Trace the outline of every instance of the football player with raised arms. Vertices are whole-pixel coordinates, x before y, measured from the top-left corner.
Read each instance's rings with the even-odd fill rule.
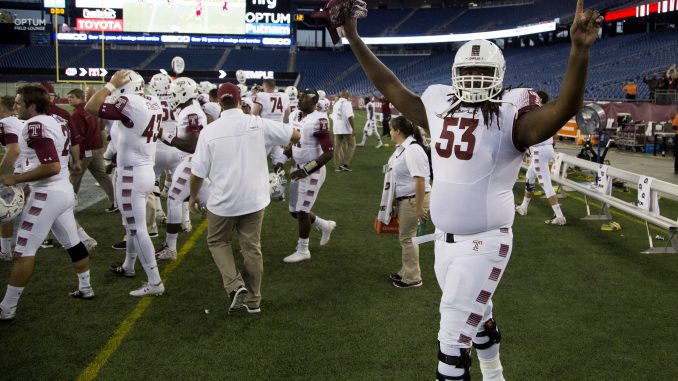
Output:
[[[312,225],[321,232],[320,246],[327,244],[336,225],[335,221],[325,220],[313,214],[311,210],[317,198],[326,176],[326,165],[333,157],[333,148],[328,119],[326,114],[316,110],[318,95],[316,91],[311,89],[306,89],[299,92],[299,109],[303,115],[299,129],[301,137],[298,143],[292,145],[292,157],[296,165],[290,175],[292,179],[289,192],[290,196],[289,209],[292,216],[299,221],[299,237],[296,249],[294,253],[284,258],[284,262],[293,263],[310,259],[309,238]]]
[[[95,295],[90,283],[89,255],[85,245],[80,241],[73,212],[75,200],[74,191],[69,179],[68,167],[70,146],[70,132],[64,120],[47,115],[49,104],[49,95],[42,86],[28,85],[18,88],[14,107],[18,118],[26,121],[19,140],[20,149],[25,160],[23,172],[18,174],[0,176],[0,184],[11,186],[22,183],[28,183],[32,190],[23,211],[14,254],[14,260],[5,295],[0,305],[0,320],[11,320],[15,317],[18,301],[33,272],[37,250],[50,230],[70,255],[73,266],[77,274],[79,283],[78,289],[69,295],[75,298],[90,299]]]
[[[436,378],[440,381],[470,379],[471,347],[476,349],[484,381],[504,380],[499,354],[500,333],[493,315],[492,297],[503,274],[511,254],[514,211],[513,189],[524,150],[554,135],[579,109],[583,101],[590,49],[598,35],[603,19],[597,11],[583,10],[583,0],[578,0],[570,34],[572,45],[559,96],[543,108],[535,91],[526,88],[504,89],[502,85],[506,66],[501,50],[491,41],[474,39],[458,48],[452,67],[452,85],[432,85],[420,96],[413,93],[375,56],[358,35],[356,18],[365,16],[367,10],[364,1],[356,0],[351,2],[342,30],[353,52],[369,79],[393,104],[407,118],[430,132],[434,178],[429,211],[437,232],[430,237],[435,240],[435,273],[441,289],[438,365]]]
[[[375,106],[372,98],[365,98],[366,122],[363,130],[363,134],[361,142],[356,145],[360,147],[365,145],[366,140],[368,136],[375,134],[377,138],[378,142],[377,146],[374,148],[381,148],[383,144],[380,134],[377,130],[376,116],[375,111]]]
[[[188,184],[191,172],[191,161],[197,142],[200,131],[207,125],[207,117],[197,102],[198,90],[195,80],[185,77],[175,79],[171,86],[172,101],[177,107],[177,130],[176,135],[163,131],[159,137],[164,143],[177,148],[182,152],[183,159],[174,172],[168,196],[168,208],[165,243],[155,254],[158,259],[176,259],[177,255],[176,247],[178,235],[181,230],[184,216],[184,202],[188,199],[190,191]],[[208,187],[208,181],[203,186]]]
[[[123,264],[111,266],[110,271],[128,277],[134,276],[135,272],[134,265],[138,257],[149,280],[140,287],[130,292],[130,296],[162,295],[165,289],[159,273],[153,247],[146,223],[146,208],[147,198],[154,188],[155,175],[154,170],[157,135],[163,118],[163,108],[157,97],[144,95],[144,79],[136,72],[129,70],[120,70],[113,75],[108,83],[89,100],[85,108],[91,114],[104,119],[116,121],[111,128],[116,130],[117,165],[116,198],[126,232],[126,256]],[[113,95],[114,104],[105,102],[109,95]]]
[[[0,143],[5,149],[5,153],[0,164],[0,173],[4,173],[8,172],[10,168],[14,168],[14,173],[20,173],[22,165],[21,152],[19,142],[22,133],[24,122],[15,115],[14,108],[14,98],[10,96],[4,96],[0,98]],[[12,221],[7,223],[0,225],[0,260],[5,261],[11,261],[13,257],[12,249],[13,235],[14,234]]]

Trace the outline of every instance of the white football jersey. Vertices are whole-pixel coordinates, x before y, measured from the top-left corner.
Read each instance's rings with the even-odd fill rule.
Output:
[[[163,108],[158,98],[145,95],[130,94],[118,98],[114,104],[108,103],[102,104],[99,114],[100,118],[114,117],[116,121],[112,128],[118,130],[116,147],[117,151],[117,167],[150,165],[154,165],[156,148],[157,136],[163,117]]]
[[[319,99],[317,103],[317,110],[323,112],[327,114],[329,112],[329,108],[331,103],[329,99]]]
[[[293,98],[295,99],[290,99],[289,102],[290,112],[294,112],[295,111],[298,109],[298,98]]]
[[[375,108],[375,104],[372,102],[368,102],[365,106],[366,113],[366,117],[368,121],[375,121],[376,119]]]
[[[19,141],[20,149],[23,153],[24,164],[23,171],[26,172],[34,169],[45,163],[59,162],[61,167],[60,171],[58,174],[30,183],[31,185],[36,187],[52,185],[69,185],[69,172],[68,167],[70,151],[70,131],[67,125],[68,121],[56,115],[46,115],[38,115],[27,120],[22,131],[22,136]],[[46,148],[51,150],[52,146],[57,157],[45,156]],[[42,145],[49,140],[50,147]]]
[[[284,117],[285,111],[289,108],[290,104],[289,98],[287,94],[278,92],[268,93],[264,92],[260,92],[252,97],[253,102],[262,106],[262,109],[260,114],[261,118],[282,122]]]
[[[292,146],[292,157],[298,166],[302,166],[308,162],[319,157],[323,152],[318,135],[325,134],[329,134],[329,122],[325,113],[319,111],[315,111],[301,120],[300,132],[301,137],[298,143]]]
[[[505,90],[502,100],[508,103],[499,103],[499,120],[495,117],[488,127],[481,112],[472,108],[460,107],[453,115],[440,119],[436,114],[444,111],[449,105],[449,96],[453,87],[444,85],[433,85],[428,88],[421,97],[426,110],[431,136],[432,163],[434,176],[430,205],[432,221],[437,228],[445,232],[455,234],[472,234],[512,226],[514,215],[514,202],[513,187],[520,168],[524,147],[516,147],[513,140],[514,123],[521,114],[542,105],[536,93],[528,89]]]
[[[183,139],[192,134],[199,133],[207,124],[207,119],[205,113],[197,102],[198,101],[193,101],[193,102],[179,111],[177,117],[177,134],[176,136]]]
[[[170,106],[170,102],[171,96],[167,95],[158,97],[160,101],[162,108],[163,114],[162,121],[159,127],[164,131],[166,131],[171,134],[176,135],[177,131],[177,127],[176,114],[174,109]],[[166,152],[175,151],[179,152],[179,150],[175,147],[170,146],[160,140],[157,140],[156,145],[156,152]]]
[[[298,130],[302,129],[301,128],[301,124],[303,117],[303,113],[298,109],[297,109],[290,113],[289,120],[290,125],[294,128]]]
[[[24,121],[14,116],[10,116],[1,120],[0,121],[0,144],[6,147],[8,144],[19,143],[22,138],[22,133],[24,125]],[[25,158],[23,155],[23,151],[20,150],[19,156],[14,164],[14,173],[19,173],[23,172],[23,163],[25,162]]]

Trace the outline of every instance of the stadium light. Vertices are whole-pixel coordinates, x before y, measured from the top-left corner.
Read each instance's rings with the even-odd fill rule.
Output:
[[[539,33],[556,31],[556,21],[549,22],[526,26],[520,26],[516,28],[476,33],[453,34],[422,36],[388,37],[372,37],[362,38],[365,44],[370,45],[399,45],[444,43],[451,42],[463,42],[478,39],[494,39],[515,37]],[[342,37],[342,44],[348,45],[348,40]]]

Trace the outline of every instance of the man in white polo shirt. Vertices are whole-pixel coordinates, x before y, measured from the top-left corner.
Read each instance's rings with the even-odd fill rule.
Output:
[[[193,211],[206,210],[208,221],[208,247],[221,274],[225,289],[231,300],[229,313],[244,308],[250,313],[260,313],[261,293],[260,289],[263,273],[263,260],[260,243],[261,228],[265,208],[270,202],[266,146],[296,143],[300,138],[299,132],[288,125],[256,116],[244,114],[241,109],[241,97],[239,88],[235,84],[225,83],[218,88],[218,100],[224,110],[219,118],[202,129],[192,161],[189,204]],[[231,247],[232,235],[236,227],[244,262],[243,275],[237,269]],[[205,178],[211,182],[209,196],[206,201],[199,198],[199,191]]]
[[[348,90],[343,90],[340,94],[339,98],[334,105],[331,117],[333,121],[333,131],[335,138],[335,155],[334,159],[336,168],[335,171],[340,171],[351,172],[349,165],[355,151],[356,145],[355,138],[354,117],[353,108],[351,102],[348,98],[349,94]]]

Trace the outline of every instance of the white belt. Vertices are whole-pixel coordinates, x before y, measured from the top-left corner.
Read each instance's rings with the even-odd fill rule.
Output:
[[[438,230],[434,233],[412,238],[412,242],[417,245],[437,240],[449,243],[455,243],[470,240],[478,239],[490,236],[494,236],[500,234],[511,234],[511,228],[501,228],[499,229],[494,229],[489,231],[472,234],[456,234],[446,233],[440,230]]]

